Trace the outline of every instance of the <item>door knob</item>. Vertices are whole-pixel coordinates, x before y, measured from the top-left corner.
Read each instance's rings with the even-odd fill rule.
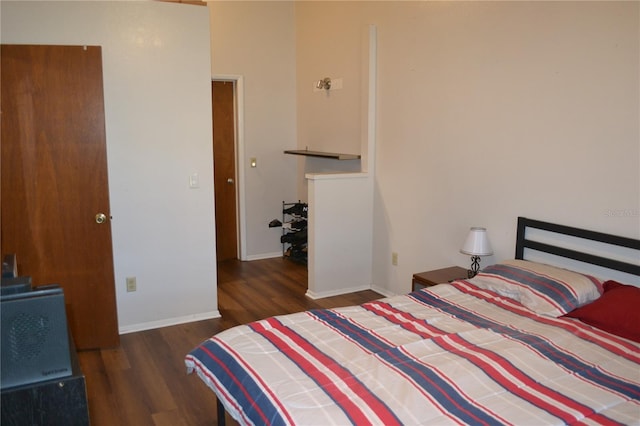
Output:
[[[230,178],[228,178],[227,181],[228,184],[232,184],[234,183],[234,179]]]
[[[107,221],[105,220],[107,219],[106,215],[102,213],[99,213],[95,215],[95,220],[97,224],[102,224]]]

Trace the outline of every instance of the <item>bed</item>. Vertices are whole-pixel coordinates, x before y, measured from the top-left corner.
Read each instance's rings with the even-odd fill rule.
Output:
[[[212,389],[218,399],[218,423],[223,424],[225,410],[241,424],[298,424],[302,425],[359,424],[389,425],[398,424],[640,424],[640,287],[640,240],[622,237],[518,217],[516,257],[484,268],[476,277],[443,284],[351,307],[310,311],[275,317],[228,329],[208,339],[185,356],[187,372],[194,372]],[[596,250],[589,252],[575,247],[592,242]],[[577,267],[596,268],[597,274],[579,272]],[[609,277],[619,274],[634,285]]]

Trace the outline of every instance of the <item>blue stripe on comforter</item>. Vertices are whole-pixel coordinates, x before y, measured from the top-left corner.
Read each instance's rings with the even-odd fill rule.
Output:
[[[216,377],[220,384],[229,394],[233,396],[239,405],[243,407],[254,407],[246,412],[250,420],[255,424],[280,426],[287,424],[278,409],[264,393],[259,385],[241,364],[223,347],[213,339],[209,339],[190,353],[195,358],[205,363],[208,370]]]

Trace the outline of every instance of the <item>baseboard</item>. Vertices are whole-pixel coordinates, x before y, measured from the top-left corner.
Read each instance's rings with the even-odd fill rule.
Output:
[[[134,324],[125,326],[119,328],[119,335],[142,331],[176,325],[221,317],[220,311],[216,310],[214,311],[180,317],[171,318],[160,320]]]
[[[385,288],[379,286],[373,285],[371,286],[371,290],[384,296],[385,297],[389,297],[397,295]]]
[[[242,260],[250,261],[266,259],[279,257],[283,257],[283,253],[281,252],[273,252],[271,253],[267,253],[247,256],[247,258]]]
[[[360,286],[356,287],[350,287],[337,290],[322,292],[318,293],[307,290],[305,296],[313,299],[317,299],[335,296],[357,292],[367,290],[371,290],[371,286]]]

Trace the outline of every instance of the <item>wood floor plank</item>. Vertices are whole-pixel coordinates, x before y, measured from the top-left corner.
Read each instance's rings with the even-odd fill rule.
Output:
[[[105,369],[110,371],[115,370],[127,370],[131,368],[129,360],[125,352],[118,349],[107,349],[101,351],[101,355],[104,365]]]
[[[182,413],[177,409],[175,410],[165,411],[153,414],[153,421],[155,426],[188,426],[188,423],[185,422]]]
[[[171,353],[171,348],[155,347],[147,343],[147,338],[154,331],[144,332],[139,336],[132,336],[128,335],[123,337],[132,340],[127,344],[128,350],[128,356],[131,363],[136,368],[131,368],[128,372],[128,376],[132,378],[133,383],[143,385],[135,388],[135,394],[138,395],[137,402],[143,402],[148,408],[151,413],[153,413],[177,408],[173,397],[171,386],[165,381],[166,371],[162,366],[164,360],[167,355]],[[144,385],[148,383],[155,383],[151,388]],[[163,354],[163,356],[152,356],[153,353]]]
[[[307,298],[307,270],[305,266],[280,258],[244,262],[235,260],[218,263],[218,303],[222,318],[201,321],[123,335],[120,348],[98,351],[81,351],[79,355],[80,363],[86,378],[91,422],[93,426],[138,425],[216,426],[216,400],[212,391],[195,375],[187,375],[183,357],[206,338],[233,326],[273,316],[311,309],[353,305],[380,298],[379,294],[369,290],[350,294],[315,300]]]
[[[111,424],[118,424],[115,418],[118,414],[109,376],[106,373],[106,368],[100,351],[84,351],[79,354],[83,373],[85,374],[87,396],[90,409],[90,416],[97,420],[92,422],[92,425]]]

